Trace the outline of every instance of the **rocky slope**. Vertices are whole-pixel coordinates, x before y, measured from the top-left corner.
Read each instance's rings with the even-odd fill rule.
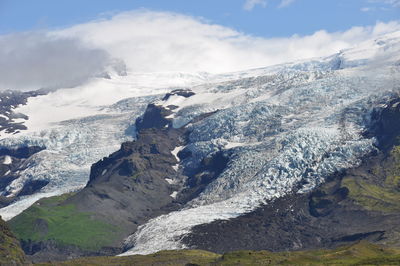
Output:
[[[124,249],[124,239],[137,230],[138,226],[152,218],[171,211],[178,210],[185,203],[199,194],[206,185],[219,175],[227,160],[221,153],[217,153],[204,159],[199,167],[183,172],[177,171],[180,156],[186,156],[178,152],[180,147],[186,144],[188,130],[184,127],[178,129],[172,128],[170,119],[165,118],[171,114],[170,108],[149,104],[144,115],[137,120],[136,125],[138,132],[136,141],[123,143],[120,150],[103,159],[92,166],[89,180],[85,188],[76,193],[41,200],[25,211],[11,220],[10,224],[21,240],[23,248],[33,261],[39,261],[51,258],[59,260],[74,257],[93,255],[112,255],[121,253]],[[179,90],[167,95],[180,94],[190,97],[192,92]],[[193,120],[195,124],[208,115],[204,115]],[[75,232],[72,236],[71,231]]]
[[[0,265],[21,265],[25,264],[26,260],[25,255],[20,246],[19,242],[11,231],[6,223],[0,218]]]

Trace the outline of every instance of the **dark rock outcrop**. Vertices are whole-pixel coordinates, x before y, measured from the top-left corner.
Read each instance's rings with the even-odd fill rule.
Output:
[[[149,129],[151,128],[156,129],[160,129],[165,128],[171,126],[171,120],[166,118],[168,116],[173,113],[172,112],[172,111],[161,106],[160,106],[153,104],[149,104],[143,116],[138,118],[136,121],[136,127],[138,131],[139,132],[144,129]]]
[[[36,192],[37,192],[47,185],[50,182],[47,180],[32,180],[25,183],[24,186],[21,191],[17,192],[19,197],[33,194]]]
[[[20,159],[26,159],[30,157],[34,154],[39,152],[45,149],[45,147],[35,146],[22,146],[24,147],[19,147],[15,149],[5,148],[0,148],[0,156],[8,156],[6,155]]]
[[[192,91],[187,89],[178,89],[171,91],[172,92],[166,94],[163,98],[162,100],[165,101],[169,99],[170,97],[175,95],[180,96],[187,98],[188,98],[196,94]]]
[[[230,154],[222,151],[218,151],[203,159],[200,164],[198,168],[194,169],[184,169],[185,176],[188,176],[185,187],[178,196],[177,201],[185,203],[193,199],[199,195],[207,186],[209,184],[219,176],[227,166],[227,165],[230,160]],[[190,154],[181,153],[181,155],[183,158],[192,156]]]

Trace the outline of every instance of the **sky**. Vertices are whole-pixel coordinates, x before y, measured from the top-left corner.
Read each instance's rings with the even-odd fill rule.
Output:
[[[354,26],[362,26],[371,25],[379,21],[385,22],[400,19],[400,0],[394,0],[200,0],[84,0],[34,0],[0,0],[0,34],[41,29],[51,29],[70,26],[101,18],[108,17],[121,12],[139,9],[147,9],[155,11],[168,11],[195,17],[200,17],[211,23],[225,26],[252,35],[264,37],[277,37],[290,36],[294,34],[305,35],[323,29],[330,32],[342,31]]]
[[[329,55],[351,47],[361,42],[389,32],[400,30],[400,0],[201,0],[61,0],[0,0],[0,89],[26,89],[72,87],[83,83],[92,77],[101,75],[113,68],[125,68],[131,72],[201,72],[220,73],[267,66],[296,60]]]

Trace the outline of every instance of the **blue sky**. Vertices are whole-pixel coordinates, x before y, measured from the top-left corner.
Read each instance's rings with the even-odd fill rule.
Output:
[[[400,0],[286,0],[286,6],[282,7],[282,0],[247,0],[254,3],[246,3],[246,0],[85,0],[0,0],[0,34],[34,30],[45,30],[66,27],[109,16],[120,12],[143,8],[158,11],[170,11],[205,19],[207,22],[226,26],[251,35],[265,37],[277,37],[290,36],[294,34],[304,35],[311,34],[316,31],[323,29],[329,32],[343,31],[354,26],[372,25],[379,21],[385,22],[400,19]]]

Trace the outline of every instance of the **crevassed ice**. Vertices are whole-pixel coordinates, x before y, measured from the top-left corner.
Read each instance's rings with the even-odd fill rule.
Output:
[[[46,147],[46,150],[40,152],[31,157],[18,170],[19,178],[15,180],[4,190],[0,191],[1,195],[11,196],[17,193],[28,182],[32,180],[46,180],[51,182],[38,193],[20,198],[10,206],[0,209],[0,215],[7,221],[27,208],[38,199],[61,194],[82,188],[87,182],[91,165],[106,156],[119,149],[121,143],[132,138],[135,133],[134,124],[136,118],[142,114],[147,104],[157,99],[173,88],[203,83],[208,79],[208,73],[129,73],[125,76],[121,76],[114,72],[110,72],[109,78],[96,78],[75,88],[61,89],[39,97],[29,98],[28,103],[17,108],[15,112],[23,113],[29,116],[29,120],[23,122],[29,129],[16,135],[12,135],[2,132],[2,136],[8,136],[0,140],[0,146],[11,148],[19,146],[34,145]]]
[[[181,101],[178,111],[174,115],[174,126],[182,126],[201,113],[219,111],[196,125],[188,125],[192,131],[189,137],[191,143],[184,149],[190,149],[196,157],[184,163],[188,166],[199,163],[204,156],[226,147],[226,143],[242,143],[233,149],[232,159],[226,170],[203,191],[198,197],[187,203],[184,209],[158,217],[139,227],[138,231],[126,239],[126,245],[132,248],[121,255],[147,254],[162,250],[187,248],[180,240],[195,226],[216,220],[233,218],[252,210],[271,199],[282,196],[292,191],[302,193],[309,191],[322,182],[328,176],[340,170],[359,165],[361,157],[374,150],[374,139],[366,139],[360,134],[365,128],[372,109],[392,96],[399,93],[400,61],[400,32],[382,38],[379,42],[375,40],[362,44],[359,48],[343,52],[331,58],[269,68],[270,72],[264,69],[263,75],[251,77],[250,73],[236,74],[237,80],[204,85],[195,88],[196,95]],[[210,93],[215,93],[215,98],[210,97]]]
[[[24,197],[18,201],[0,210],[0,215],[6,220],[10,219],[24,210],[37,200],[43,197],[58,195],[79,189],[86,185],[90,171],[90,166],[95,162],[119,149],[122,142],[133,138],[127,133],[127,128],[135,122],[135,118],[143,112],[148,102],[156,97],[141,97],[122,101],[110,107],[102,114],[61,122],[57,126],[50,129],[23,135],[19,137],[0,140],[0,145],[4,147],[13,147],[21,145],[35,145],[47,148],[31,157],[18,169],[20,176],[1,192],[4,196],[11,196],[19,192],[23,187],[25,183],[34,180],[46,180],[50,182],[38,193]]]

